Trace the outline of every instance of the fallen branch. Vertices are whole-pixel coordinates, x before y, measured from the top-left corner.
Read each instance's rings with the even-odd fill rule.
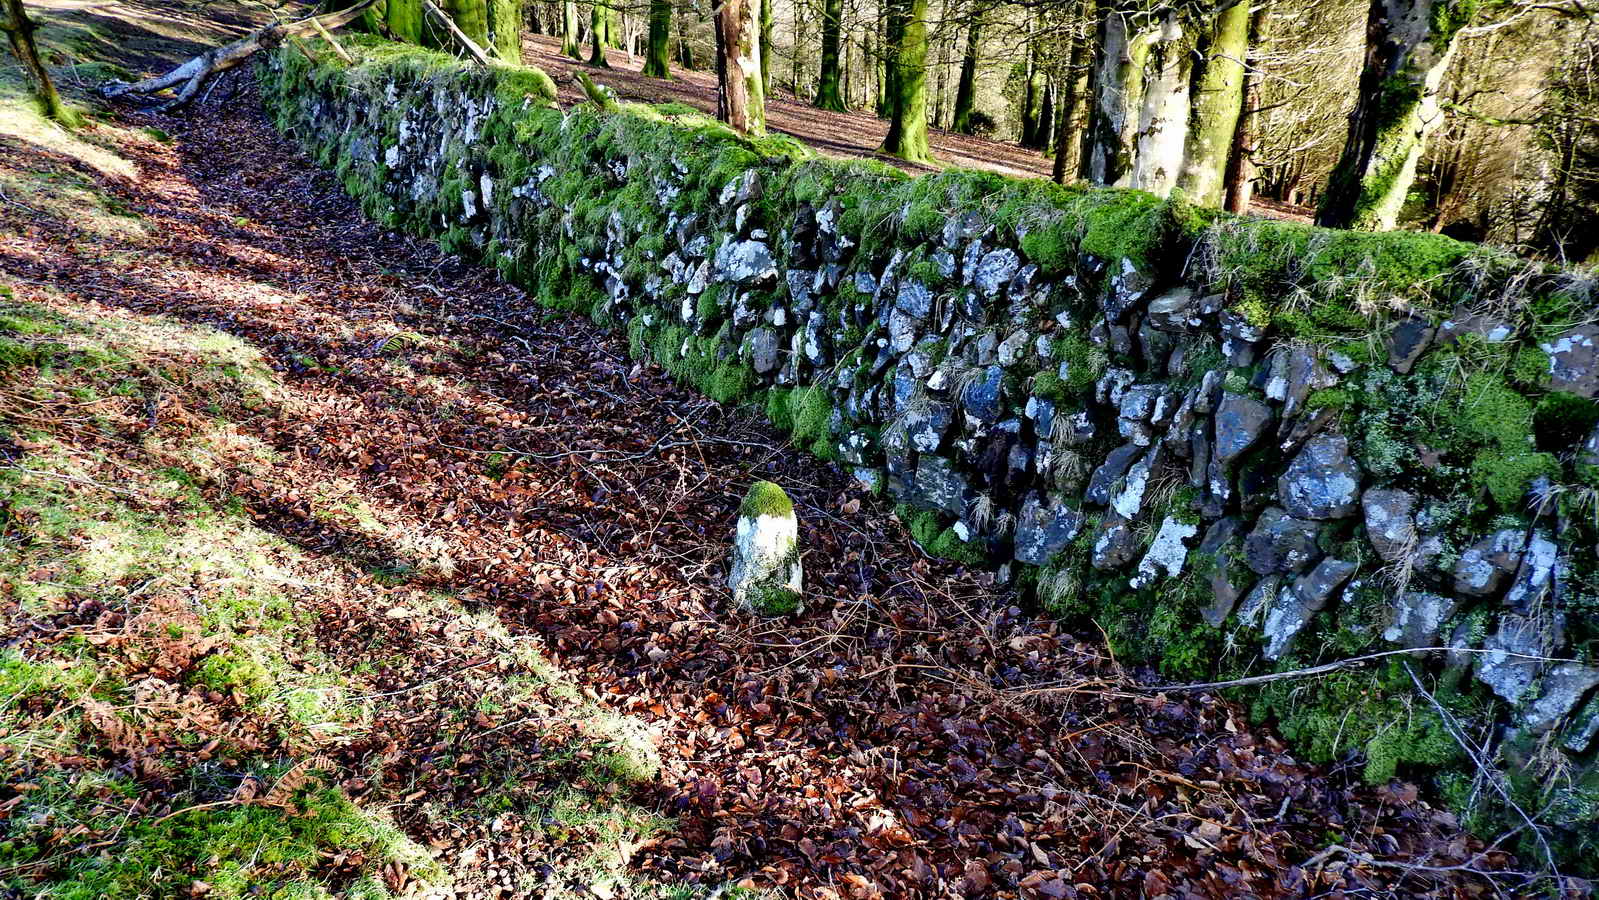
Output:
[[[210,76],[237,66],[258,51],[275,47],[286,39],[296,40],[302,37],[329,32],[358,18],[375,0],[362,0],[354,6],[321,17],[313,16],[290,23],[274,23],[263,27],[232,43],[206,51],[164,74],[132,83],[115,80],[109,81],[100,88],[101,95],[110,98],[128,95],[152,95],[182,84],[175,97],[156,107],[163,111],[181,107],[193,99]]]
[[[1425,647],[1384,651],[1300,669],[1223,681],[1169,685],[1136,685],[1134,689],[1148,693],[1187,692],[1222,689],[1268,683],[1281,680],[1325,674],[1393,656],[1407,656],[1430,652],[1467,653],[1495,653],[1516,658],[1540,662],[1579,662],[1579,660],[1531,655],[1500,649],[1491,650],[1461,647]]]
[[[442,25],[455,41],[459,44],[481,65],[488,66],[489,60],[484,50],[480,47],[456,25],[452,18],[441,10],[430,0],[424,0],[423,7],[426,12]]]

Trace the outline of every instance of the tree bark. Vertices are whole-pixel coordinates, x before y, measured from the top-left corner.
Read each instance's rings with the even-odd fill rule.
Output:
[[[1256,137],[1256,110],[1261,104],[1261,77],[1258,67],[1246,67],[1241,91],[1242,103],[1233,138],[1233,148],[1228,161],[1224,206],[1227,211],[1241,215],[1247,213],[1251,203],[1256,169],[1253,157]],[[1264,2],[1251,14],[1249,46],[1261,46],[1269,36],[1271,2]]]
[[[486,48],[489,43],[488,16],[488,0],[433,0],[455,25],[457,29],[480,48]],[[439,27],[432,30],[428,44],[440,49],[453,50],[457,45],[445,28]]]
[[[723,0],[717,12],[717,30],[719,41],[720,110],[722,119],[742,135],[764,135],[764,99],[761,87],[760,64],[760,30],[752,0]]]
[[[902,10],[898,37],[891,61],[892,79],[889,92],[890,127],[880,152],[913,162],[928,163],[932,161],[928,143],[926,97],[927,18],[928,0],[894,0],[895,6]]]
[[[1039,139],[1040,121],[1040,108],[1046,81],[1036,45],[1029,50],[1026,67],[1025,78],[1020,114],[1020,132],[1019,142],[1022,146],[1034,149],[1041,149],[1043,145]]]
[[[1081,150],[1083,142],[1082,111],[1088,88],[1092,37],[1079,31],[1074,32],[1067,71],[1062,78],[1063,96],[1060,105],[1061,113],[1057,131],[1052,176],[1054,181],[1063,184],[1076,181],[1081,162]],[[1086,14],[1088,19],[1092,20],[1096,5],[1090,1],[1078,4],[1076,11],[1079,15]]]
[[[951,130],[961,134],[973,134],[972,115],[975,109],[975,94],[984,8],[979,6],[973,10],[971,23],[968,27],[967,38],[954,104],[951,125]]]
[[[838,112],[846,111],[846,103],[840,92],[840,44],[843,10],[843,0],[823,0],[821,30],[821,52],[817,91],[814,104],[817,108]]]
[[[771,55],[769,51],[773,44],[772,38],[773,18],[773,0],[760,0],[759,37],[759,68],[761,84],[761,93],[764,103],[764,98],[771,95],[770,59]],[[794,58],[799,58],[799,45],[797,40],[794,47]],[[796,77],[794,88],[797,95],[799,89],[798,80]],[[796,20],[796,31],[799,26]]]
[[[582,55],[578,36],[579,26],[578,6],[575,0],[565,0],[561,3],[562,17],[562,41],[561,54],[575,60],[582,60]]]
[[[1319,225],[1377,231],[1393,229],[1415,176],[1416,167],[1429,135],[1442,119],[1436,93],[1456,49],[1458,32],[1466,25],[1476,5],[1469,0],[1372,0],[1368,15],[1366,50],[1357,103],[1349,118],[1349,126],[1343,152],[1329,180],[1316,217]]]
[[[642,73],[647,76],[662,78],[669,78],[670,41],[673,10],[671,0],[650,0],[648,41]]]
[[[487,9],[488,50],[501,61],[516,64],[521,64],[521,36],[524,20],[522,5],[524,0],[488,0]]]
[[[597,0],[591,6],[591,51],[588,63],[595,66],[609,68],[609,64],[604,50],[609,43],[609,18],[605,10],[604,4]]]
[[[1174,13],[1160,16],[1132,13],[1106,15],[1100,28],[1102,53],[1094,75],[1094,107],[1085,168],[1088,178],[1098,184],[1142,189],[1164,196],[1174,186],[1182,165],[1189,111],[1189,83],[1194,43]]]
[[[1237,0],[1220,12],[1199,35],[1199,52],[1193,79],[1191,112],[1185,143],[1184,161],[1177,183],[1192,203],[1209,207],[1221,207],[1225,201],[1228,165],[1234,146],[1243,100],[1244,64],[1249,45],[1250,13],[1248,0]]]
[[[43,114],[48,118],[64,125],[74,125],[76,117],[70,107],[64,102],[39,55],[34,37],[37,26],[27,15],[21,0],[4,0],[5,19],[0,21],[0,29],[5,31],[12,51],[27,75]]]

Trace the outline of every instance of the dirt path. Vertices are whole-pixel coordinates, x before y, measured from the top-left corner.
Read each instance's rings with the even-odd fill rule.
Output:
[[[665,836],[633,849],[636,869],[664,881],[713,885],[734,877],[803,897],[1311,896],[1332,890],[1451,894],[1466,876],[1363,863],[1346,853],[1318,854],[1332,840],[1390,863],[1459,864],[1479,847],[1405,785],[1366,789],[1354,769],[1306,767],[1237,707],[1208,696],[1135,694],[1097,644],[1025,615],[983,575],[927,560],[879,500],[854,494],[845,476],[791,450],[751,412],[724,409],[674,384],[656,367],[631,361],[624,341],[581,320],[546,317],[524,293],[419,241],[366,224],[335,182],[283,142],[260,113],[247,74],[235,73],[186,118],[128,116],[173,134],[176,142],[131,148],[140,174],[125,183],[85,172],[161,237],[149,246],[26,216],[0,248],[0,269],[26,292],[48,286],[76,299],[212,325],[258,346],[292,393],[281,412],[246,424],[279,455],[274,478],[231,485],[257,523],[319,554],[350,555],[360,547],[283,496],[281,486],[339,481],[414,523],[417,539],[442,544],[457,564],[452,575],[412,575],[414,585],[459,596],[520,634],[534,634],[595,702],[649,723],[664,762],[659,778],[633,798],[676,821]],[[463,893],[493,897],[503,871],[537,875],[551,849],[485,825],[469,832],[433,828],[417,803],[465,803],[475,787],[438,765],[445,730],[457,751],[508,739],[505,721],[430,723],[420,710],[416,720],[377,722],[371,737],[343,746],[338,759],[350,772],[381,771],[357,796],[393,806],[398,822],[454,869],[492,872]],[[721,580],[738,497],[756,476],[789,487],[800,513],[810,610],[797,621],[759,621],[731,612]],[[49,152],[10,141],[2,153],[48,164]],[[320,611],[329,640],[338,640],[346,623],[335,610]]]

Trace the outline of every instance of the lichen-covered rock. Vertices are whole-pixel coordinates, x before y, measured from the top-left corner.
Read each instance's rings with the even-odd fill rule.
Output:
[[[1437,647],[1442,623],[1453,615],[1458,607],[1458,602],[1450,597],[1427,591],[1406,591],[1395,600],[1391,619],[1383,634],[1384,640],[1409,648]]]
[[[1558,548],[1545,532],[1535,531],[1531,536],[1522,555],[1515,577],[1503,599],[1504,606],[1524,615],[1530,613],[1548,593],[1553,586],[1557,561]]]
[[[1523,548],[1526,542],[1525,533],[1518,529],[1503,529],[1471,545],[1462,552],[1453,570],[1453,588],[1456,593],[1469,597],[1487,597],[1498,593],[1503,587],[1507,578],[1519,567]]]
[[[1262,653],[1269,659],[1279,659],[1288,651],[1295,639],[1309,624],[1312,616],[1324,608],[1333,595],[1356,570],[1358,565],[1349,561],[1326,558],[1308,573],[1296,579],[1292,586],[1281,589],[1267,607],[1263,631],[1267,643]]]
[[[1365,491],[1361,498],[1367,536],[1378,556],[1386,562],[1396,562],[1414,550],[1417,539],[1414,515],[1417,503],[1415,495],[1402,490],[1373,488]]]
[[[1008,248],[999,248],[984,255],[977,265],[973,278],[974,286],[986,296],[991,297],[997,296],[1002,288],[1006,287],[1020,269],[1020,260],[1016,253]]]
[[[1538,698],[1529,705],[1523,718],[1523,727],[1533,735],[1541,735],[1551,730],[1576,708],[1586,694],[1599,686],[1599,667],[1571,662],[1554,664],[1543,676]]]
[[[1102,572],[1120,569],[1133,559],[1138,549],[1138,542],[1127,519],[1108,512],[1101,520],[1094,537],[1091,554],[1091,565]]]
[[[967,415],[982,423],[990,423],[999,419],[1000,407],[1000,394],[1004,372],[1002,368],[996,365],[991,365],[984,370],[979,378],[972,382],[962,394],[962,402]]]
[[[1210,525],[1194,554],[1209,568],[1205,575],[1212,593],[1212,602],[1201,612],[1205,621],[1213,627],[1220,627],[1255,580],[1252,573],[1239,561],[1242,555],[1242,522],[1236,516],[1227,516],[1216,520]]]
[[[1272,419],[1272,410],[1267,404],[1247,395],[1224,391],[1214,415],[1215,445],[1213,457],[1219,465],[1225,466],[1254,446]]]
[[[1263,512],[1245,541],[1245,559],[1251,570],[1259,575],[1286,574],[1302,571],[1321,555],[1316,543],[1321,527],[1319,523],[1294,517],[1281,508],[1271,507]]]
[[[964,514],[970,491],[966,477],[956,470],[948,459],[924,453],[918,460],[915,477],[915,494],[924,506],[940,509],[957,516]]]
[[[1398,322],[1389,336],[1388,352],[1388,364],[1391,369],[1401,374],[1409,373],[1416,362],[1432,343],[1436,330],[1428,319],[1420,317],[1409,317]]]
[[[1164,519],[1160,528],[1130,582],[1130,588],[1137,590],[1149,585],[1159,576],[1173,577],[1181,573],[1188,553],[1186,542],[1198,534],[1198,527],[1169,516]]]
[[[1550,356],[1551,388],[1591,398],[1599,394],[1599,324],[1586,324],[1565,332],[1542,345],[1542,350]]]
[[[1163,458],[1163,446],[1158,444],[1149,448],[1129,469],[1120,489],[1111,499],[1111,506],[1117,514],[1126,519],[1135,519],[1142,510],[1151,478],[1158,469]]]
[[[1483,653],[1477,655],[1477,677],[1500,697],[1513,704],[1518,702],[1531,687],[1543,667],[1542,659],[1548,656],[1548,650],[1553,643],[1552,625],[1545,620],[1511,613],[1500,617],[1498,628],[1484,643]]]
[[[1022,506],[1016,522],[1014,555],[1017,560],[1036,566],[1045,566],[1080,533],[1084,518],[1080,511],[1058,502],[1051,502],[1035,492],[1029,494]]]
[[[1360,471],[1354,460],[1350,457],[1348,439],[1338,434],[1321,434],[1310,439],[1291,463],[1279,481],[1279,501],[1290,514],[1299,518],[1323,520],[1345,518],[1355,512],[1359,495]]]
[[[731,570],[728,583],[736,603],[742,608],[756,613],[773,615],[797,612],[803,606],[803,576],[798,544],[797,520],[791,501],[781,487],[769,481],[760,481],[751,486],[740,508],[734,540]]]
[[[767,244],[757,240],[729,240],[718,249],[714,268],[723,280],[745,285],[774,281],[777,276],[776,263]]]

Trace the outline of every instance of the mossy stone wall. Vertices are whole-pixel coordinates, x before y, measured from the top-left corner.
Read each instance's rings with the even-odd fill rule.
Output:
[[[631,348],[723,403],[758,403],[795,444],[847,469],[868,489],[891,494],[923,547],[969,565],[990,565],[1044,607],[1103,627],[1121,659],[1181,680],[1270,672],[1391,648],[1451,647],[1309,682],[1280,682],[1245,698],[1317,760],[1359,755],[1372,779],[1432,772],[1465,799],[1464,761],[1433,704],[1414,691],[1412,671],[1450,715],[1495,738],[1495,752],[1539,808],[1552,803],[1568,846],[1592,848],[1599,819],[1599,521],[1599,342],[1592,280],[1433,235],[1337,232],[1216,214],[1134,191],[1076,189],[958,169],[914,179],[874,162],[823,160],[781,135],[750,141],[684,106],[554,109],[554,86],[540,71],[515,67],[467,68],[437,53],[357,38],[355,67],[279,51],[259,69],[266,103],[280,126],[336,172],[371,217],[493,266],[549,306],[625,330]]]

